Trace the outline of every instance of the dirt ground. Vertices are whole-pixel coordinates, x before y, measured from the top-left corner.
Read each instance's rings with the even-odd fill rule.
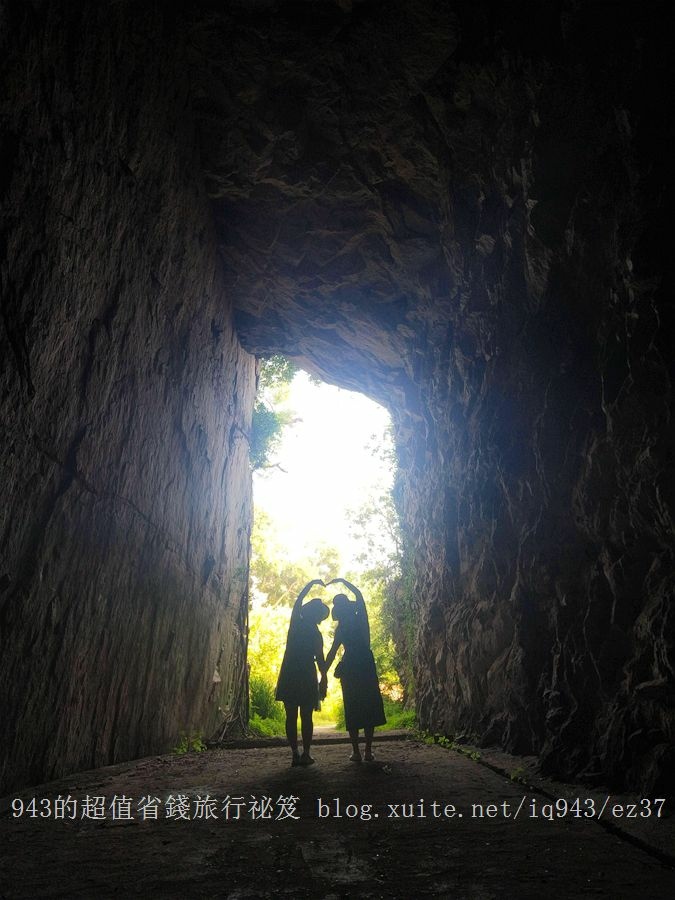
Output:
[[[349,746],[332,737],[314,747],[315,766],[291,769],[289,751],[282,747],[213,750],[197,754],[155,757],[79,774],[5,798],[0,803],[0,898],[66,897],[253,898],[395,898],[446,897],[491,900],[495,898],[587,897],[656,898],[675,896],[675,820],[671,801],[660,806],[653,798],[625,798],[570,785],[543,783],[529,763],[500,754],[483,754],[480,762],[445,748],[395,735],[377,742],[375,763],[350,763]],[[528,778],[528,787],[490,769],[490,764]]]

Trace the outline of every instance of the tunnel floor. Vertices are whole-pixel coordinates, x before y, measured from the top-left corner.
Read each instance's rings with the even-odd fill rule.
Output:
[[[667,800],[660,815],[628,820],[630,798],[590,791],[578,785],[558,785],[558,816],[551,819],[548,804],[555,804],[549,782],[544,794],[528,781],[528,787],[489,768],[490,764],[525,775],[522,759],[487,754],[479,761],[437,745],[429,745],[400,735],[376,745],[376,762],[358,765],[349,761],[349,746],[334,739],[313,748],[316,766],[291,769],[288,750],[281,747],[217,750],[181,756],[154,757],[75,775],[4,798],[0,807],[0,898],[66,897],[221,897],[233,900],[280,897],[303,898],[373,898],[454,897],[487,900],[506,897],[672,897],[675,875],[667,849],[674,849],[675,821]]]

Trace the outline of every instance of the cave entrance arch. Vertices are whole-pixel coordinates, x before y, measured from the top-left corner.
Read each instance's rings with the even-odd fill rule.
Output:
[[[284,650],[290,609],[301,588],[314,577],[328,581],[338,576],[347,577],[362,588],[369,610],[373,648],[384,695],[395,701],[403,696],[397,657],[389,630],[397,618],[394,607],[400,591],[401,559],[400,532],[392,495],[396,465],[388,411],[361,394],[336,388],[297,370],[279,384],[278,373],[285,371],[279,358],[262,362],[258,401],[262,429],[268,425],[270,411],[288,423],[253,473],[254,520],[253,524],[248,645],[251,717],[277,719],[257,727],[283,729],[283,708],[270,702]],[[340,718],[341,696],[339,681],[330,676],[328,694],[319,717],[320,724],[334,724]],[[318,588],[310,596],[318,595],[329,605],[339,587]],[[327,653],[335,626],[330,620],[321,626]]]

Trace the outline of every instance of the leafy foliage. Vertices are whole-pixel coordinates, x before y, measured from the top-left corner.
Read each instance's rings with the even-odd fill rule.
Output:
[[[254,714],[250,717],[248,726],[251,733],[260,737],[276,737],[285,735],[285,728],[284,721],[274,718],[261,718],[258,714]]]
[[[394,700],[402,700],[406,708],[411,704],[414,694],[413,662],[414,628],[413,581],[409,555],[406,549],[392,490],[381,490],[365,500],[358,510],[352,512],[353,533],[363,549],[358,558],[362,570],[359,576],[368,604],[371,621],[371,635],[373,651],[385,691]],[[395,469],[397,463],[391,426],[383,435],[372,435],[370,449],[386,464]]]
[[[273,454],[278,447],[285,427],[292,423],[292,414],[279,408],[288,391],[288,387],[298,368],[289,360],[279,354],[266,359],[260,360],[259,367],[258,390],[253,412],[250,439],[249,453],[252,470],[257,470],[269,466]]]
[[[314,548],[309,557],[303,560],[290,561],[277,540],[272,522],[268,514],[256,509],[251,538],[252,555],[250,571],[252,583],[252,593],[263,598],[269,607],[291,606],[304,585],[311,580],[318,577],[327,580],[334,577],[340,566],[339,552],[335,549],[321,544]]]
[[[269,462],[270,456],[279,445],[284,424],[280,414],[269,408],[262,401],[256,401],[253,412],[249,450],[249,455],[252,469],[256,470],[265,467]]]
[[[249,634],[248,657],[251,673],[249,681],[252,682],[256,677],[260,677],[269,683],[275,685],[283,656],[287,631],[290,619],[289,610],[277,607],[270,607],[266,604],[256,606],[249,612]]]
[[[280,718],[280,707],[275,699],[275,690],[274,683],[264,676],[258,674],[252,676],[249,680],[250,702],[251,713],[262,718]]]
[[[407,553],[402,556],[399,565],[401,570],[399,575],[387,580],[383,588],[384,594],[381,611],[383,627],[391,637],[394,647],[393,664],[403,687],[403,700],[406,705],[411,705],[414,697],[414,668],[413,661],[415,642],[415,607],[413,589],[414,580]]]
[[[206,750],[207,746],[203,741],[201,733],[185,732],[181,731],[179,737],[179,742],[171,751],[179,756],[190,752],[202,752]]]
[[[254,674],[249,678],[250,707],[251,715],[249,721],[249,729],[255,734],[262,736],[276,736],[285,734],[285,718],[283,706],[275,700],[275,683],[268,675]]]
[[[387,720],[386,725],[382,726],[381,730],[396,730],[415,729],[417,724],[416,717],[414,710],[404,708],[402,704],[398,703],[395,708],[387,709],[385,704],[385,712]]]
[[[404,707],[400,700],[393,700],[385,695],[383,699],[386,720],[386,724],[377,728],[378,731],[412,729],[416,729],[416,717],[414,711]],[[333,719],[339,729],[345,729],[346,725],[343,705],[341,703]]]
[[[277,354],[260,360],[259,377],[259,382],[258,386],[259,392],[277,391],[286,387],[293,379],[298,370],[297,366],[290,360],[282,355]]]
[[[477,762],[481,760],[481,753],[468,746],[459,743],[450,737],[422,730],[415,733],[417,738],[427,744],[434,744],[455,752]]]

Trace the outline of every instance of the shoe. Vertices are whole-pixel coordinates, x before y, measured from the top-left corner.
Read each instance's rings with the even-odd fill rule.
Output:
[[[301,759],[300,754],[296,751],[292,754],[292,758],[291,767],[295,767],[301,765]]]
[[[362,762],[362,758],[360,753],[353,752],[350,756],[349,759],[350,761],[359,763]]]
[[[299,764],[305,766],[309,766],[315,763],[315,759],[307,752],[303,752],[302,756],[300,757]]]

